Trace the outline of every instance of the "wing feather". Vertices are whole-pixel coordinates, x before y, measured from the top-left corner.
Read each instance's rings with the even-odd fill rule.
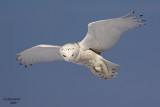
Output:
[[[59,60],[63,60],[63,59],[60,54],[59,52],[60,46],[48,45],[39,45],[35,46],[31,48],[25,50],[17,54],[15,54],[19,57],[16,59],[20,61],[20,65],[24,64],[26,68],[28,65],[37,64],[35,63],[50,62]]]
[[[122,34],[130,30],[140,26],[144,25],[144,23],[139,23],[146,20],[138,20],[136,19],[142,17],[142,15],[135,16],[133,17],[127,17],[129,16],[135,13],[133,12],[130,13],[124,16],[119,18],[115,18],[104,20],[96,21],[88,24],[88,32],[85,38],[80,42],[80,46],[84,49],[90,49],[90,48],[97,51],[98,50],[100,52],[106,51],[113,47],[117,42]]]

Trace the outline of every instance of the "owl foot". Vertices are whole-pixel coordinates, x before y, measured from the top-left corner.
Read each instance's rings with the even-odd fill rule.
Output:
[[[94,67],[95,71],[97,72],[101,72],[102,70],[102,68],[100,67]]]

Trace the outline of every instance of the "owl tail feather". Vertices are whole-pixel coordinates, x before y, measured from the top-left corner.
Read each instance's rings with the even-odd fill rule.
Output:
[[[116,76],[118,69],[119,71],[120,65],[113,63],[102,58],[101,60],[102,62],[100,66],[95,66],[89,67],[90,70],[92,74],[93,74],[101,78],[107,79],[108,80]]]
[[[115,77],[116,77],[117,73],[120,68],[120,65],[116,64],[104,59],[102,59],[105,63],[109,73],[109,79]]]

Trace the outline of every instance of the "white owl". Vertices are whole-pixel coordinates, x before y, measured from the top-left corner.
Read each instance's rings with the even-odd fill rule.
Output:
[[[43,45],[45,44],[35,46],[26,50],[23,51],[17,54],[15,54],[19,57],[16,59],[20,61],[20,65],[24,64],[26,68],[28,65],[32,65],[38,63],[45,62],[49,62],[59,60],[63,60],[74,63],[78,64],[83,65],[89,68],[92,73],[93,74],[97,76],[105,79],[109,79],[115,77],[120,67],[119,65],[106,60],[101,56],[100,57],[100,53],[108,50],[114,46],[117,42],[122,34],[130,30],[131,29],[144,25],[144,23],[140,23],[146,20],[140,20],[136,19],[139,18],[143,15],[133,16],[135,17],[128,17],[133,14],[134,14],[134,10],[133,12],[119,18],[115,18],[104,20],[96,21],[88,24],[88,32],[86,36],[81,42],[75,43],[70,43],[63,45],[65,46]]]

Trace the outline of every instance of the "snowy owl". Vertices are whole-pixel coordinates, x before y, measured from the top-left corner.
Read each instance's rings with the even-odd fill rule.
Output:
[[[107,51],[108,50],[114,46],[117,42],[122,34],[134,28],[144,25],[145,24],[140,22],[146,21],[137,19],[143,16],[141,15],[130,17],[129,16],[135,13],[134,12],[134,11],[124,16],[118,18],[114,18],[105,20],[101,20],[89,23],[88,26],[88,30],[87,34],[83,40],[79,42],[75,43],[69,43],[62,46],[46,45],[45,44],[39,45],[33,47],[16,54],[19,57],[16,59],[20,61],[20,65],[25,65],[25,67],[38,63],[45,62],[50,62],[59,60],[63,60],[81,65],[83,65],[89,68],[92,74],[96,75],[97,76],[108,80],[116,76],[117,72],[118,71],[120,67],[119,65],[106,60],[101,55],[100,57],[101,52]]]

